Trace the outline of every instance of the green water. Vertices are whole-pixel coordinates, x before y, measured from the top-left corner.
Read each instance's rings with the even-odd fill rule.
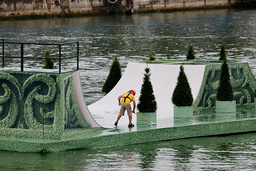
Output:
[[[256,134],[254,133],[249,133],[247,134],[212,137],[208,137],[168,141],[160,142],[127,146],[113,148],[109,148],[89,150],[83,150],[44,154],[39,154],[27,153],[29,154],[2,151],[0,154],[0,166],[1,170],[61,170],[66,171],[95,170],[198,170],[256,170],[256,155],[255,146]]]
[[[80,41],[80,67],[82,84],[85,100],[90,103],[104,96],[101,89],[107,76],[114,56],[118,56],[123,72],[129,61],[137,62],[148,60],[150,55],[155,55],[156,60],[185,59],[188,45],[192,44],[195,50],[196,58],[203,60],[217,60],[219,57],[220,45],[225,44],[228,59],[248,62],[254,75],[256,75],[256,10],[207,10],[165,13],[135,14],[131,16],[105,16],[73,18],[60,18],[18,21],[0,21],[0,38],[16,41],[31,42],[60,42]],[[236,135],[198,138],[170,141],[102,149],[70,151],[57,153],[43,154],[31,154],[0,151],[0,170],[165,170],[256,170],[256,155],[255,148],[256,133]],[[37,66],[42,67],[37,64],[30,61],[25,61],[25,67]]]

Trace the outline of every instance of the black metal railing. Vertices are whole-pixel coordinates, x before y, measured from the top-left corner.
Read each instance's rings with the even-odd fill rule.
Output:
[[[71,60],[73,63],[75,58],[76,64],[75,69],[70,69],[73,70],[79,70],[79,42],[72,42],[59,44],[55,43],[29,43],[17,42],[7,41],[4,39],[0,39],[0,58],[2,61],[2,68],[6,67],[6,63],[7,59],[20,59],[20,71],[24,72],[24,66],[25,62],[31,60],[35,60],[36,62],[41,61],[41,62],[45,60],[44,54],[45,50],[43,49],[47,48],[47,47],[51,49],[51,53],[55,54],[51,59],[58,63],[58,72],[60,73],[62,72],[63,62],[66,60]],[[13,67],[17,61],[16,61],[10,65]],[[72,62],[67,62],[66,66],[67,65],[68,65]],[[25,54],[25,50],[30,51]],[[37,55],[33,54],[37,52]],[[71,54],[72,55],[68,55],[66,54]],[[25,65],[28,66],[29,68],[29,65]]]

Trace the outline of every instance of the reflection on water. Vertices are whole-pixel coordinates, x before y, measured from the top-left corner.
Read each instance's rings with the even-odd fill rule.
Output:
[[[19,153],[0,151],[0,166],[1,170],[61,170],[65,171],[76,170],[256,170],[255,162],[256,158],[255,145],[256,138],[255,133],[251,133],[247,134],[213,137],[208,137],[178,140],[160,142],[134,145],[120,147],[100,149],[71,151],[46,154]]]
[[[219,57],[220,45],[225,44],[228,59],[248,62],[254,75],[256,75],[255,45],[256,29],[256,10],[201,10],[195,11],[164,13],[136,14],[132,16],[105,16],[73,18],[60,18],[18,21],[0,21],[0,38],[4,38],[9,40],[26,42],[57,43],[80,41],[80,65],[82,85],[85,96],[87,102],[91,102],[103,96],[101,89],[107,76],[114,56],[118,56],[123,72],[129,61],[143,61],[148,60],[150,55],[155,55],[156,60],[179,59],[185,59],[188,45],[193,44],[196,58],[204,60],[217,60]],[[39,154],[26,154],[0,151],[0,170],[244,170],[255,170],[256,148],[255,142],[256,138],[255,133],[248,134],[216,137],[188,139],[111,148],[62,152],[43,155]],[[39,64],[31,62],[26,65],[39,65]],[[212,115],[207,119],[216,119]],[[241,113],[241,116],[247,114]]]

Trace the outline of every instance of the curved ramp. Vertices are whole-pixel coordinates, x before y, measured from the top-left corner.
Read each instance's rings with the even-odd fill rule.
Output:
[[[98,124],[104,127],[113,127],[113,125],[119,112],[118,100],[117,99],[119,95],[130,89],[135,89],[137,93],[135,97],[137,104],[140,94],[141,88],[143,81],[146,66],[150,67],[151,75],[151,82],[153,87],[154,93],[157,103],[157,122],[166,122],[170,123],[173,119],[173,105],[171,99],[173,91],[176,85],[179,72],[180,65],[160,64],[155,64],[137,63],[129,62],[127,67],[122,77],[115,87],[108,94],[98,101],[88,106],[89,110],[94,118]],[[205,65],[184,65],[184,70],[186,74],[191,87],[194,100],[195,100],[200,88],[204,73]],[[119,125],[128,125],[128,119],[126,113],[125,116],[120,119]],[[132,115],[134,116],[133,121],[136,125],[136,115]]]
[[[91,127],[100,127],[100,125],[95,121],[90,112],[88,109],[88,108],[85,102],[81,86],[80,76],[79,72],[76,72],[73,76],[73,82],[75,94],[77,103],[79,107],[81,113],[83,117],[86,121]]]

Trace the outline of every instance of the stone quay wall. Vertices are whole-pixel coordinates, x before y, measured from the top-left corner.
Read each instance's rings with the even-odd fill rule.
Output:
[[[93,13],[108,12],[113,9],[119,11],[126,10],[127,0],[117,0],[116,2],[113,0],[0,0],[0,16],[26,15],[48,15],[71,14],[80,14]],[[213,7],[228,6],[241,3],[244,3],[250,0],[133,0],[134,11],[137,12],[141,11],[158,10],[162,10],[186,8],[196,8]]]

